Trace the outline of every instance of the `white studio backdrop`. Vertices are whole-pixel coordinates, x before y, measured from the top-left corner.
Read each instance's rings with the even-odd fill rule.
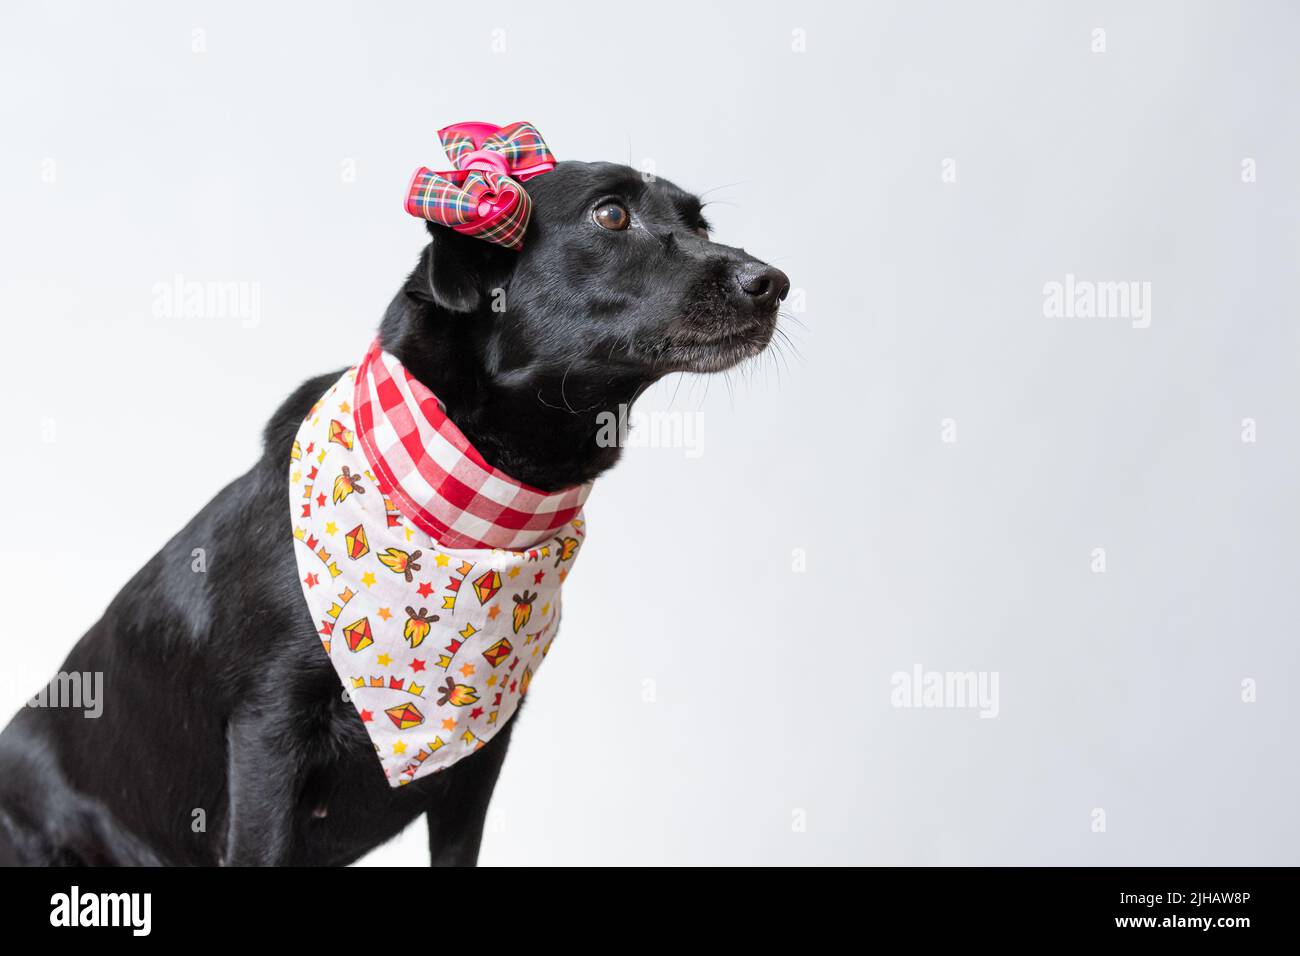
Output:
[[[566,591],[566,623],[519,724],[489,819],[483,863],[1296,864],[1297,640],[1298,429],[1299,9],[1284,3],[787,3],[741,4],[179,3],[8,5],[0,15],[0,311],[4,326],[4,534],[0,541],[0,701],[6,717],[44,682],[129,576],[258,453],[261,425],[300,380],[356,360],[420,249],[424,230],[400,208],[410,171],[444,163],[435,130],[456,120],[534,121],[559,157],[627,162],[708,195],[717,237],[782,267],[796,287],[784,325],[795,346],[720,379],[667,379],[643,398],[670,447],[632,447],[591,496],[589,546]],[[426,863],[422,823],[364,862]],[[188,282],[237,292],[223,303],[188,311],[166,301]],[[970,674],[982,706],[954,706],[952,676]]]

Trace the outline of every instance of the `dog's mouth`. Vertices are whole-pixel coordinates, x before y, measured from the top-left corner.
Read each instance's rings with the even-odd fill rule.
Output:
[[[749,322],[742,326],[719,331],[696,331],[680,332],[665,339],[657,359],[670,370],[703,373],[711,373],[725,371],[761,353],[771,341],[776,325],[776,317],[774,313],[770,318]]]

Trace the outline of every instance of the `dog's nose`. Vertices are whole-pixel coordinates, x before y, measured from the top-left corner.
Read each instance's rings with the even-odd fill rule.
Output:
[[[741,290],[753,305],[757,308],[766,310],[775,307],[776,303],[785,299],[789,292],[790,286],[788,276],[782,271],[774,267],[759,263],[742,266],[736,277]]]

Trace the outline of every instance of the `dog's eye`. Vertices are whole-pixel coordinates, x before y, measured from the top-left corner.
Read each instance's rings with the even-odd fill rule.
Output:
[[[630,222],[630,215],[627,209],[622,204],[615,202],[607,202],[597,206],[593,213],[593,218],[599,225],[608,230],[617,231],[626,229]]]

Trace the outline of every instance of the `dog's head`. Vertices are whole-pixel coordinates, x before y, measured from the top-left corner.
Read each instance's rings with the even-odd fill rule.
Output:
[[[483,360],[490,376],[500,384],[528,385],[560,375],[575,383],[590,376],[647,384],[673,371],[719,372],[761,352],[774,334],[779,304],[790,288],[786,274],[739,249],[711,241],[700,199],[665,180],[647,177],[626,166],[609,163],[560,162],[554,170],[525,183],[534,208],[522,251],[516,252],[430,224],[433,241],[407,289],[426,295],[443,310],[471,314],[482,327]]]

